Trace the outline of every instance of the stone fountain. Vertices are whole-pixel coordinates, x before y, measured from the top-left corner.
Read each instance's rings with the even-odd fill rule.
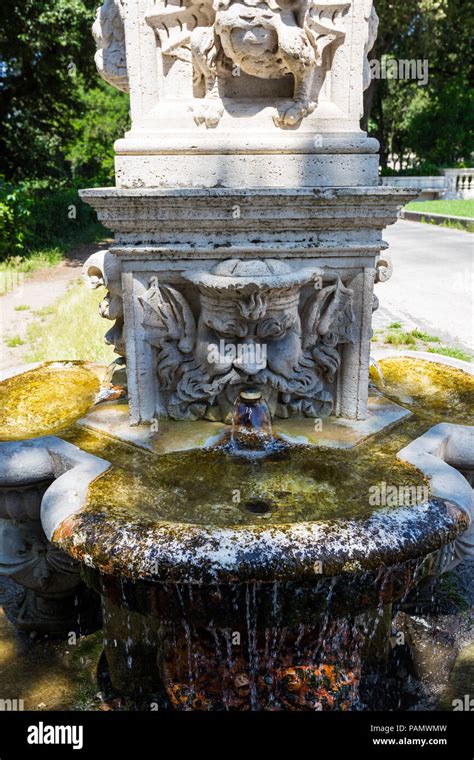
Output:
[[[428,396],[412,409],[403,393],[369,385],[371,315],[377,304],[373,284],[386,280],[393,270],[381,234],[413,192],[378,185],[378,143],[360,130],[363,91],[369,82],[368,57],[379,23],[371,1],[258,0],[105,0],[94,23],[99,74],[110,84],[130,93],[132,129],[116,144],[116,187],[81,191],[114,236],[113,246],[90,257],[83,268],[88,286],[107,288],[99,313],[114,323],[105,337],[118,354],[100,394],[71,418],[60,410],[53,421],[31,433],[32,414],[12,432],[4,419],[5,438],[34,439],[2,443],[1,485],[10,490],[19,471],[37,491],[34,514],[3,512],[0,572],[24,582],[12,563],[26,519],[34,519],[46,551],[59,553],[54,578],[88,610],[77,572],[102,599],[104,654],[101,670],[112,689],[163,709],[364,709],[360,680],[386,669],[393,606],[430,573],[442,572],[473,551],[470,425],[465,396],[473,388],[469,367],[428,363],[456,375],[461,397],[447,396],[427,422]],[[229,436],[258,418],[271,442],[237,457]],[[369,498],[386,481],[397,489],[414,488],[415,498],[390,505]],[[20,392],[30,374],[22,370],[4,378],[4,397]],[[62,377],[71,365],[28,369]],[[30,460],[39,462],[34,473],[25,474]],[[98,368],[75,367],[96,377]],[[56,629],[69,630],[69,619]]]

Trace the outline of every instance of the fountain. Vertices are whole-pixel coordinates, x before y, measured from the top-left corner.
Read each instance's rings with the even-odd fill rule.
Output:
[[[413,192],[378,185],[377,142],[359,130],[363,91],[368,82],[367,56],[375,39],[378,20],[370,0],[303,2],[292,5],[244,0],[210,3],[167,0],[105,0],[94,24],[99,72],[110,84],[130,92],[132,128],[116,145],[116,187],[81,192],[115,236],[109,251],[93,254],[83,266],[87,285],[107,288],[99,313],[114,324],[105,337],[119,355],[99,389],[100,368],[78,363],[23,367],[0,378],[0,439],[0,571],[30,591],[27,629],[63,633],[104,627],[104,652],[98,673],[105,688],[129,696],[147,709],[202,710],[367,710],[364,682],[387,669],[394,606],[428,575],[445,571],[473,552],[472,459],[472,367],[440,357],[375,357],[373,383],[369,384],[371,316],[377,305],[373,284],[387,280],[392,268],[381,234]],[[97,621],[96,601],[101,597],[102,623]]]

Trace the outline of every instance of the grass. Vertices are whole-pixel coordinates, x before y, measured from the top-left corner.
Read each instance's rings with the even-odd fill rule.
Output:
[[[441,200],[413,202],[408,203],[405,208],[412,211],[423,211],[438,214],[442,214],[455,216],[468,217],[474,219],[474,199],[468,200],[454,199],[456,200]]]
[[[15,335],[5,340],[5,342],[6,346],[10,348],[14,348],[25,344],[25,342],[19,335]]]
[[[30,306],[26,304],[22,304],[24,305],[19,305],[14,307],[14,310],[19,312],[20,311],[25,311],[30,309]]]
[[[55,309],[56,310],[54,305],[50,305],[41,308],[37,310],[35,310],[34,314],[42,319],[50,315],[55,313]]]
[[[23,360],[27,362],[67,360],[85,360],[107,364],[115,358],[113,348],[104,344],[104,335],[113,324],[98,315],[98,306],[105,294],[104,290],[90,291],[79,281],[70,286],[67,292],[56,301],[53,306],[41,310],[36,319],[28,326],[27,339],[30,347]]]
[[[71,236],[60,239],[55,239],[53,245],[31,250],[21,255],[12,256],[0,261],[0,272],[10,272],[23,273],[27,275],[41,269],[56,265],[61,261],[66,253],[81,245],[102,241],[109,233],[99,222],[95,221],[84,225]]]
[[[385,335],[385,342],[391,345],[416,345],[416,338],[409,332],[390,332]]]
[[[33,251],[22,257],[18,256],[11,257],[3,261],[0,261],[0,271],[11,272],[15,272],[29,274],[43,268],[56,265],[62,260],[64,251],[58,247]]]
[[[461,349],[452,347],[441,346],[443,347],[432,348],[428,348],[428,352],[441,354],[447,356],[469,362],[473,362],[473,357]]]
[[[409,331],[403,330],[403,325],[399,322],[393,322],[384,330],[378,330],[371,340],[380,346],[386,344],[393,346],[408,347],[412,350],[417,350],[426,351],[430,353],[436,353],[469,362],[473,362],[473,356],[459,348],[443,345],[440,338],[418,329],[413,329]]]
[[[432,342],[439,343],[441,338],[429,334],[424,332],[417,329],[413,329],[410,334],[417,339],[427,342]]]

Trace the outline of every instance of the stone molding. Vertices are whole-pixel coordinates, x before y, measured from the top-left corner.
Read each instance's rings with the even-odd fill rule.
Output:
[[[430,480],[433,496],[449,501],[464,512],[469,520],[469,527],[454,541],[443,548],[438,555],[436,567],[438,572],[442,573],[452,569],[466,558],[474,556],[474,490],[462,472],[464,472],[472,479],[474,475],[474,427],[449,423],[441,423],[431,428],[424,434],[410,443],[397,454],[398,458],[415,466]]]

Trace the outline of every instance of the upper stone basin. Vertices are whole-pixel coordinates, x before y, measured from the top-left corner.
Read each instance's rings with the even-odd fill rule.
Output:
[[[394,352],[384,358],[379,359],[383,374],[383,382],[374,369],[370,370],[375,382],[384,395],[423,417],[474,425],[474,367],[464,362],[448,359],[441,363],[443,357],[438,356],[432,361],[427,360],[429,354],[425,353],[423,357],[417,358],[420,352],[408,351],[399,356]]]
[[[131,471],[115,466],[90,486],[87,511],[98,516],[105,508],[111,520],[153,522],[226,528],[241,526],[278,526],[304,522],[358,520],[370,517],[374,512],[375,499],[370,496],[386,481],[397,488],[409,488],[407,495],[408,506],[413,506],[429,494],[428,483],[420,472],[410,465],[383,455],[380,446],[365,447],[360,452],[298,446],[289,446],[262,459],[247,459],[213,449],[193,450],[145,458],[139,470]]]
[[[150,458],[146,471],[131,473],[113,466],[91,484],[85,504],[57,527],[52,537],[55,543],[76,558],[103,574],[138,580],[189,582],[226,582],[256,580],[309,580],[346,573],[377,572],[377,568],[399,564],[415,562],[455,539],[469,525],[469,519],[454,503],[431,497],[422,473],[389,455],[376,457],[381,452],[367,451],[355,459],[350,473],[348,452],[294,448],[285,459],[249,464],[215,451],[195,451]],[[415,489],[415,504],[393,507],[371,505],[369,488],[379,488],[385,472],[392,484]]]
[[[34,366],[27,371],[10,371],[5,378],[0,375],[0,441],[19,440],[54,434],[68,427],[82,417],[93,404],[99,388],[98,369],[91,364],[83,362],[52,362]]]

